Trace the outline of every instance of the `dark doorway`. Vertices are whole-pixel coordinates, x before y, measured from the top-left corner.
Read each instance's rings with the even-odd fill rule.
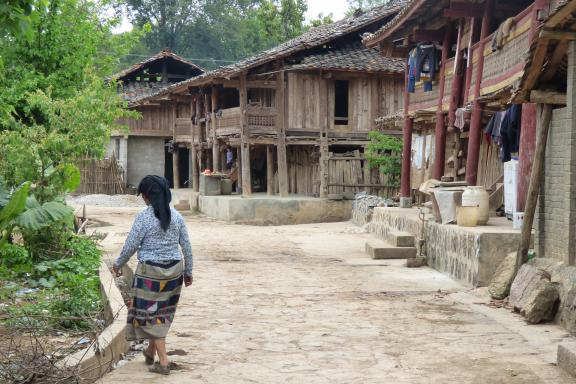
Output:
[[[189,188],[189,180],[190,150],[187,148],[179,148],[179,170],[180,188]]]
[[[335,100],[334,121],[335,125],[348,125],[349,109],[349,82],[346,80],[336,80],[334,84],[335,84]]]
[[[267,155],[265,146],[253,146],[251,149],[251,166],[252,188],[253,192],[266,192],[267,188]]]
[[[169,151],[169,142],[172,140],[165,140],[165,163],[165,169],[164,176],[169,182],[170,187],[173,188],[173,170],[172,155]]]

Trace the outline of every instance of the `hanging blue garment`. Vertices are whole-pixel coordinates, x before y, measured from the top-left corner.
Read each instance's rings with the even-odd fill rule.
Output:
[[[407,92],[411,93],[415,93],[415,89],[417,70],[417,64],[416,66],[417,61],[416,58],[417,50],[415,47],[414,49],[410,51],[408,62],[408,77]]]

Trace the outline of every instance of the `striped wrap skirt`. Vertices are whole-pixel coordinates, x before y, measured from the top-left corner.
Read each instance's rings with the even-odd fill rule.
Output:
[[[127,340],[158,339],[165,338],[174,319],[183,283],[183,262],[179,260],[166,263],[146,262],[139,262],[134,275],[131,293],[131,301],[128,311],[126,334]]]

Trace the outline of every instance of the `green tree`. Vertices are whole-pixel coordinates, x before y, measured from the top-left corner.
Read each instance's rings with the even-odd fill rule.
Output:
[[[46,0],[4,0],[2,5],[0,3],[0,34],[5,33],[15,36],[24,36],[31,39],[32,33],[32,23],[36,18],[39,10],[43,9],[47,4]]]
[[[182,0],[124,0],[127,8],[130,21],[139,28],[149,24],[151,32],[144,37],[142,41],[147,50],[147,54],[152,54],[164,48],[169,48],[181,55],[196,61],[200,65],[209,69],[241,59],[295,37],[306,31],[309,26],[305,24],[306,0],[197,0],[193,2]],[[139,49],[137,54],[141,55],[143,50]]]
[[[0,105],[4,106],[0,121],[0,176],[3,176],[10,189],[30,180],[38,200],[43,203],[60,195],[66,190],[66,184],[73,175],[69,165],[82,156],[100,156],[117,119],[126,114],[123,102],[117,94],[114,85],[105,83],[104,78],[116,68],[117,57],[128,52],[130,44],[139,38],[136,31],[122,39],[112,34],[112,29],[119,21],[115,18],[102,18],[102,9],[106,1],[72,0],[47,0],[47,7],[38,11],[37,17],[32,20],[33,35],[31,39],[16,35],[0,42],[4,69],[0,75]]]
[[[383,134],[383,133],[376,131],[371,131],[369,134],[370,142],[366,149],[366,158],[371,169],[372,168],[378,168],[381,173],[388,176],[388,179],[390,186],[399,186],[401,169],[401,157],[403,145],[401,138]]]

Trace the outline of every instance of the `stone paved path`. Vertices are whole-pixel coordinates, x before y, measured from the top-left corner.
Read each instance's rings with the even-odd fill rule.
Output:
[[[105,377],[101,383],[306,383],[354,384],[377,383],[451,383],[562,384],[575,382],[554,365],[557,342],[570,337],[558,327],[548,325],[528,326],[517,316],[504,309],[495,309],[485,306],[486,299],[429,268],[409,269],[402,266],[402,261],[372,262],[363,253],[364,241],[371,236],[351,224],[343,223],[273,227],[254,227],[227,224],[191,215],[187,221],[193,241],[196,265],[194,285],[184,291],[176,321],[167,340],[171,357],[182,368],[166,378],[148,373],[142,358],[138,357]],[[101,220],[99,231],[110,232],[104,243],[111,256],[116,254],[129,228],[135,209],[89,208],[89,216]]]

